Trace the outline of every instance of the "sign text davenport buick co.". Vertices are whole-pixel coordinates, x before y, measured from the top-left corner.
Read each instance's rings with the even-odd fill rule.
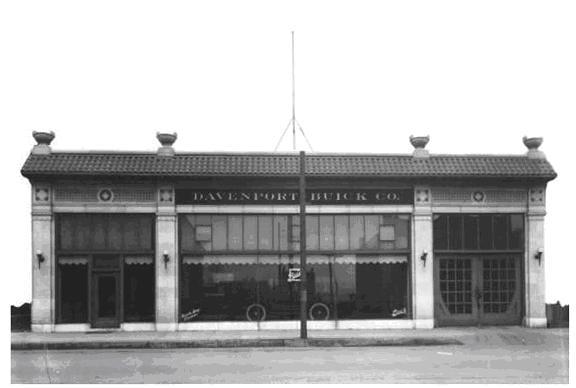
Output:
[[[284,189],[272,190],[199,190],[181,189],[176,191],[176,204],[297,204],[299,200],[298,190],[288,190]],[[385,190],[369,189],[367,190],[306,190],[306,202],[310,204],[413,204],[413,189],[389,189]]]

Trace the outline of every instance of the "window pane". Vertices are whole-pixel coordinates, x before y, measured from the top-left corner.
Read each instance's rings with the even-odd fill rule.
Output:
[[[494,215],[494,249],[506,249],[507,241],[507,215]]]
[[[479,217],[475,215],[464,215],[464,249],[478,249]]]
[[[231,250],[242,250],[242,216],[237,216],[229,215],[228,218],[228,248]]]
[[[510,249],[524,249],[524,219],[522,215],[510,215],[510,243],[509,245]]]
[[[124,266],[124,318],[126,322],[153,322],[155,319],[155,292],[154,279],[155,277],[153,264],[132,264]]]
[[[69,250],[73,249],[74,236],[74,225],[71,218],[65,215],[61,215],[63,216],[58,217],[59,225],[60,225],[59,232],[60,243],[59,244],[59,248],[63,250]]]
[[[408,249],[409,243],[410,229],[409,231],[410,223],[409,216],[397,216],[396,233],[396,249]]]
[[[493,236],[492,215],[479,215],[480,235],[480,249],[492,249],[493,245]]]
[[[124,239],[124,249],[129,250],[139,249],[139,231],[137,219],[133,216],[128,215],[123,217],[123,221]]]
[[[60,301],[61,323],[84,323],[88,321],[88,315],[87,311],[88,301],[87,297],[88,293],[87,286],[87,265],[59,265],[60,277]]]
[[[290,249],[295,250],[299,250],[300,248],[300,217],[298,216],[289,216],[289,222],[290,244]]]
[[[454,250],[458,250],[462,249],[462,216],[458,215],[448,215],[449,233],[449,249]]]
[[[154,246],[153,242],[154,240],[154,235],[153,235],[155,219],[148,215],[143,215],[138,217],[139,219],[139,231],[140,229],[139,238],[140,239],[139,246],[139,250],[152,250]]]
[[[306,216],[306,246],[308,250],[318,250],[319,248],[319,216]]]
[[[227,250],[227,217],[223,215],[214,215],[212,218],[212,250]]]
[[[293,265],[279,264],[277,265],[260,265],[256,266],[256,277],[258,285],[257,291],[260,304],[264,306],[266,310],[266,320],[295,320],[299,318],[299,287],[300,283],[287,281],[289,268]]]
[[[445,215],[435,215],[434,218],[433,232],[434,236],[434,249],[440,250],[444,250],[448,249],[448,232],[447,234],[448,221],[447,223],[448,217]]]
[[[179,220],[180,220],[179,224],[180,236],[180,246],[183,251],[190,250],[194,250],[195,246],[195,230],[193,226],[194,219],[193,216],[187,215],[185,216],[180,216]]]
[[[349,216],[335,216],[335,246],[336,250],[345,250],[349,249]]]
[[[223,321],[227,320],[236,321],[246,321],[246,308],[259,301],[256,296],[257,282],[257,271],[254,265],[227,265],[182,265],[181,315],[180,320],[186,322],[191,321]]]
[[[272,216],[258,216],[258,230],[259,250],[272,250],[273,234],[273,229]]]
[[[123,246],[123,233],[122,226],[120,218],[116,217],[108,217],[108,249],[117,250],[121,250]]]
[[[333,270],[333,264],[322,264],[316,265],[312,264],[307,267],[307,279],[308,293],[307,297],[308,303],[308,318],[314,320],[335,319],[333,304],[335,297],[335,291],[333,281],[331,278]],[[294,304],[298,307],[298,301]]]
[[[107,233],[108,235],[107,226],[108,226],[107,217],[101,216],[93,219],[94,226],[93,239],[93,248],[97,250],[103,250],[107,248]]]
[[[363,248],[364,242],[364,221],[363,216],[359,216],[352,215],[350,218],[350,249],[359,249]]]
[[[368,249],[377,249],[379,245],[379,224],[380,226],[379,216],[375,215],[364,215],[365,224],[364,229],[365,227],[365,247]]]
[[[244,250],[257,250],[257,216],[244,216]]]
[[[337,284],[337,311],[339,319],[407,318],[407,263],[397,264],[336,264],[334,268],[335,280]]]
[[[322,215],[324,216],[320,216],[320,250],[334,250],[334,216],[328,216]]]
[[[81,250],[89,250],[93,248],[93,239],[91,231],[91,224],[93,221],[94,215],[78,215],[77,220],[81,222],[75,222],[74,229],[75,230],[74,237],[73,245],[74,249]]]

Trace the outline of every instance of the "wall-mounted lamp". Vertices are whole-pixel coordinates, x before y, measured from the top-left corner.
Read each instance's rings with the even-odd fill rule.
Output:
[[[541,265],[541,261],[543,254],[544,253],[542,248],[539,248],[535,254],[534,257],[539,263],[539,265]]]
[[[163,259],[165,266],[166,270],[167,269],[167,265],[170,260],[170,258],[167,250],[164,250],[163,253]]]
[[[428,255],[428,251],[426,250],[424,250],[420,257],[421,260],[424,266],[425,266],[427,257]]]
[[[41,263],[42,263],[46,260],[45,259],[43,255],[41,250],[37,250],[36,252],[36,256],[38,261],[38,266],[40,269]]]

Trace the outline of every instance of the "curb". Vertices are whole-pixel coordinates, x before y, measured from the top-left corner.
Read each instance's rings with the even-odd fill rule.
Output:
[[[233,339],[211,340],[175,341],[121,341],[107,342],[103,341],[67,342],[14,342],[10,345],[12,350],[63,350],[86,349],[150,349],[195,348],[235,348],[250,347],[254,348],[267,347],[359,347],[382,346],[429,346],[452,345],[463,345],[460,341],[450,338],[402,338],[388,339],[366,338],[319,338],[299,339]]]

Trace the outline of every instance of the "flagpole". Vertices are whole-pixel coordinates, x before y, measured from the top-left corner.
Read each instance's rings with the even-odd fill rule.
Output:
[[[299,186],[300,219],[300,269],[301,273],[300,282],[300,339],[307,339],[307,283],[306,260],[306,208],[306,191],[305,168],[305,151],[300,151],[300,163]]]

